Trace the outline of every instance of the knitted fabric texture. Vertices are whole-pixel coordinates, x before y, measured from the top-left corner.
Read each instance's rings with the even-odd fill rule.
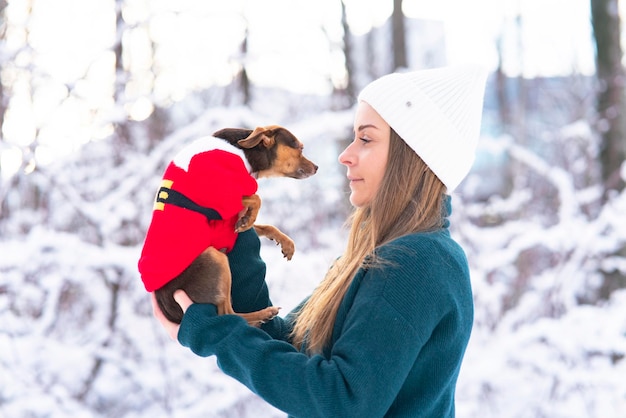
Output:
[[[359,100],[368,103],[405,141],[424,161],[445,185],[448,192],[452,192],[460,183],[468,173],[474,161],[476,148],[480,132],[484,92],[487,73],[478,67],[468,66],[452,66],[411,72],[389,74],[378,79],[367,85],[359,95]]]
[[[227,252],[233,249],[236,239],[235,226],[239,212],[243,209],[242,197],[254,194],[257,190],[257,182],[250,174],[250,168],[241,150],[218,138],[209,137],[199,139],[186,147],[171,161],[165,171],[161,185],[166,188],[158,192],[167,194],[169,189],[180,193],[201,207],[213,209],[223,220],[210,220],[202,213],[172,204],[159,202],[159,194],[154,208],[151,223],[148,229],[138,266],[146,290],[150,292],[160,288],[183,272],[201,252],[210,246]]]
[[[232,315],[217,316],[216,307],[208,304],[192,304],[185,313],[178,336],[179,341],[200,356],[216,355],[219,367],[227,374],[237,379],[275,407],[294,417],[417,417],[454,418],[454,398],[456,382],[473,323],[473,303],[467,260],[461,248],[451,239],[448,228],[432,232],[407,235],[382,246],[377,250],[386,263],[378,267],[359,270],[343,300],[337,314],[331,344],[322,355],[308,356],[283,339],[289,336],[290,320],[277,317],[258,328],[248,326],[242,318]],[[238,238],[236,251],[247,256],[255,251],[251,235],[245,249]],[[241,270],[240,274],[252,278],[253,273]]]

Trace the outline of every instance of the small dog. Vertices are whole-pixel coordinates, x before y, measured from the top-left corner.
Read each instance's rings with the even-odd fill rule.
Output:
[[[184,290],[195,303],[210,303],[217,306],[218,314],[236,314],[241,316],[251,325],[257,326],[275,317],[278,313],[278,308],[271,306],[253,313],[235,313],[232,308],[231,297],[231,275],[226,254],[228,247],[220,248],[210,244],[180,273],[163,285],[156,285],[154,290],[158,306],[169,321],[181,323],[183,311],[173,297],[173,293],[179,289]],[[242,151],[251,176],[255,178],[278,177],[288,177],[298,179],[304,179],[316,173],[319,167],[303,156],[303,145],[293,134],[283,127],[274,125],[253,129],[226,128],[215,132],[211,137],[220,139]],[[254,225],[261,205],[261,198],[255,193],[241,196],[241,204],[244,208],[233,219],[235,229],[230,229],[236,240],[236,234],[254,227],[259,236],[264,236],[279,243],[283,254],[289,261],[295,250],[294,242],[277,228],[271,225]],[[172,188],[173,181],[164,180],[155,203],[155,210],[163,210],[164,206],[169,203],[206,216],[209,224],[225,222],[214,208],[203,207]],[[213,193],[215,190],[203,189],[201,193]],[[224,189],[230,188],[227,184],[220,186]],[[146,290],[151,291],[145,279]],[[141,272],[142,260],[139,264]],[[253,179],[254,185],[256,191],[256,183]]]

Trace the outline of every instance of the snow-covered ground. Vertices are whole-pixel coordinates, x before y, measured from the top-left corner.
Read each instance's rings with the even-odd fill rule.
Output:
[[[218,369],[213,358],[200,359],[168,338],[151,314],[149,300],[135,268],[149,218],[152,199],[167,160],[188,141],[222,127],[282,123],[305,142],[305,153],[321,167],[317,175],[307,180],[273,179],[258,182],[264,202],[259,223],[274,223],[294,238],[298,249],[292,261],[286,261],[271,241],[264,242],[262,254],[268,266],[267,278],[273,300],[285,313],[311,292],[334,258],[342,251],[345,234],[346,197],[343,188],[344,172],[336,160],[342,140],[351,134],[352,111],[284,115],[273,119],[267,112],[240,108],[210,108],[145,153],[138,148],[125,154],[121,164],[113,165],[115,150],[109,141],[94,142],[64,161],[25,177],[47,190],[46,211],[17,211],[4,225],[0,245],[0,417],[284,417]],[[617,418],[626,415],[626,290],[616,291],[608,301],[583,305],[597,284],[599,271],[625,270],[623,258],[611,255],[626,243],[623,215],[626,211],[626,196],[618,196],[592,215],[584,209],[594,191],[577,189],[574,175],[503,139],[484,137],[481,152],[491,152],[495,144],[550,185],[559,202],[548,211],[533,211],[539,198],[528,184],[506,198],[494,198],[482,203],[472,199],[476,184],[487,178],[475,171],[453,200],[452,232],[465,248],[471,265],[476,307],[476,324],[457,386],[457,415],[462,418],[580,417]]]

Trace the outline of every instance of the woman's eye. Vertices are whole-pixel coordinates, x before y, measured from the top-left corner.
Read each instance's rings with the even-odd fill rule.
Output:
[[[359,138],[362,143],[366,144],[371,142],[372,141],[366,138],[360,137],[362,138]]]

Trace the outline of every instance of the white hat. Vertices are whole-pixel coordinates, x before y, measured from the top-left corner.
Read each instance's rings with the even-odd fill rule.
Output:
[[[422,159],[445,185],[448,192],[452,192],[467,175],[474,161],[476,148],[480,132],[484,93],[487,73],[479,67],[469,66],[455,66],[386,75],[368,84],[361,92],[358,99],[369,104],[391,127]]]

